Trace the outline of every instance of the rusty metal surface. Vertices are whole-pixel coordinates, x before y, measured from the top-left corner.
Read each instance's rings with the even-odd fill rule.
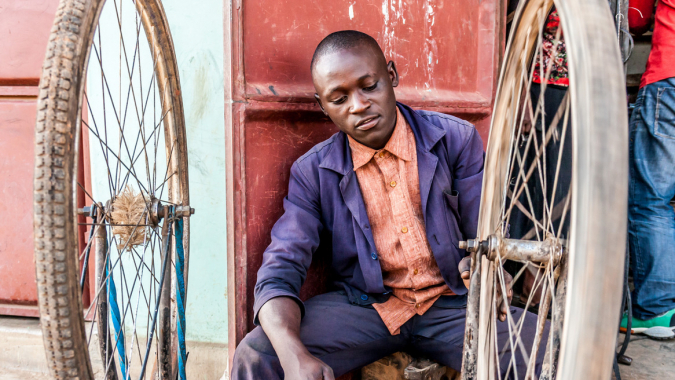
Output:
[[[559,262],[563,254],[563,246],[559,239],[550,237],[542,241],[537,241],[513,239],[505,239],[492,234],[489,238],[489,248],[487,258],[494,261],[500,256],[503,261],[510,260],[525,262],[544,263],[552,262],[554,266]]]
[[[0,203],[2,217],[0,220],[0,304],[6,307],[10,304],[33,307],[37,305],[37,290],[35,282],[35,268],[33,260],[33,226],[32,213],[28,212],[32,207],[32,188],[34,129],[36,106],[32,100],[8,100],[0,98],[0,153]],[[24,315],[29,311],[14,307],[10,309],[0,308],[0,313]]]
[[[37,86],[45,53],[45,49],[57,6],[59,0],[3,0],[0,6],[0,51],[3,55],[0,59],[0,85],[28,85]]]
[[[479,319],[479,298],[481,290],[481,269],[483,254],[482,250],[471,254],[471,273],[467,304],[466,320],[464,338],[464,348],[461,375],[463,380],[472,380],[476,378],[477,372],[478,341]]]
[[[32,209],[34,131],[38,82],[47,42],[58,0],[3,0],[0,8],[0,101],[0,149],[3,153],[0,157],[0,207],[3,217],[0,222],[0,314],[37,317],[39,313],[37,306],[37,293],[33,255],[32,213],[28,211]]]
[[[235,0],[225,16],[232,21],[225,29],[226,111],[227,144],[228,154],[229,229],[228,244],[229,333],[230,353],[252,327],[253,290],[264,250],[270,242],[271,228],[282,212],[282,199],[286,195],[290,165],[303,153],[335,132],[335,128],[314,103],[309,66],[314,47],[330,32],[345,29],[356,29],[370,34],[378,40],[388,59],[394,60],[401,75],[401,85],[395,90],[398,99],[415,107],[450,113],[474,122],[486,142],[499,59],[503,45],[502,1],[496,0],[361,1],[302,2],[287,0]],[[300,295],[305,299],[326,289],[328,260],[316,260]]]
[[[568,264],[566,259],[563,259],[558,267],[559,275],[559,280],[556,291],[556,296],[552,311],[552,321],[550,327],[550,336],[547,342],[546,349],[546,353],[540,376],[540,380],[552,380],[556,378],[557,374],[562,337],[563,323],[565,312],[565,308],[567,297],[568,273]]]

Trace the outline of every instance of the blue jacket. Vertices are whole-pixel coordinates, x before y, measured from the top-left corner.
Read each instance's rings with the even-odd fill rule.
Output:
[[[288,195],[283,200],[284,212],[271,231],[272,241],[265,252],[255,288],[254,320],[257,325],[259,309],[270,299],[281,296],[291,297],[298,302],[304,316],[304,307],[298,295],[304,281],[314,253],[331,256],[331,270],[338,283],[352,293],[357,292],[361,300],[384,300],[390,289],[384,287],[381,268],[359,184],[354,171],[347,136],[342,132],[338,132],[303,155],[291,167]],[[470,123],[448,115],[427,111],[416,111],[400,103],[396,103],[413,131],[416,141],[421,199],[428,241],[445,282],[456,295],[463,295],[467,292],[456,267],[465,254],[458,246],[458,241],[476,236],[483,171],[484,153],[482,141],[476,130]]]

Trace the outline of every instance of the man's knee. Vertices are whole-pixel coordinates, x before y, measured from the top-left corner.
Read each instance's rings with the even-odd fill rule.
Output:
[[[231,376],[231,380],[266,379],[279,379],[283,378],[283,372],[275,352],[269,340],[260,327],[257,327],[244,338],[237,347],[234,355]]]

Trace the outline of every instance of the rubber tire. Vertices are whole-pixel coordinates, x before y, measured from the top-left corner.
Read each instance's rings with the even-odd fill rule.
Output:
[[[73,181],[76,177],[81,106],[85,74],[94,33],[105,0],[60,0],[48,44],[39,87],[35,142],[34,200],[34,245],[38,299],[44,343],[49,370],[54,379],[70,379],[89,380],[94,378],[87,345],[79,278],[78,246]],[[165,73],[171,98],[170,106],[173,114],[171,128],[176,137],[176,158],[179,168],[178,178],[182,205],[189,205],[187,166],[187,151],[183,110],[174,49],[165,15],[160,2],[156,0],[145,0],[149,21],[155,25],[153,37],[159,39],[165,64]],[[184,218],[185,273],[186,277],[189,257],[189,218]]]
[[[611,13],[606,0],[554,0],[564,30],[568,56],[573,134],[573,169],[571,213],[571,233],[567,295],[557,379],[610,379],[620,312],[627,226],[628,172],[628,128],[623,67]],[[483,240],[495,229],[495,210],[499,210],[503,185],[501,180],[509,147],[504,138],[510,138],[510,129],[501,127],[504,123],[495,121],[497,115],[511,112],[515,107],[508,88],[503,82],[516,77],[521,64],[511,47],[520,27],[526,10],[531,5],[550,3],[551,0],[523,0],[519,5],[501,72],[486,159],[478,232],[478,237]]]
[[[72,183],[76,165],[78,133],[75,121],[80,119],[80,95],[84,84],[81,71],[85,66],[91,40],[102,2],[97,0],[61,0],[56,15],[43,66],[38,102],[35,145],[34,200],[34,231],[36,274],[42,331],[49,369],[54,379],[94,379],[86,344],[85,327],[82,312],[82,301],[79,283],[78,243],[76,234]]]

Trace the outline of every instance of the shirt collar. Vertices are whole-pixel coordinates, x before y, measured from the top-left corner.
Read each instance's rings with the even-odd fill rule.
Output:
[[[396,124],[391,137],[383,149],[377,150],[370,148],[362,144],[355,140],[350,136],[348,136],[349,145],[351,149],[354,168],[356,170],[369,162],[373,156],[381,151],[386,151],[405,161],[410,161],[412,157],[411,149],[414,149],[414,137],[407,122],[398,107],[396,106],[397,114]]]

